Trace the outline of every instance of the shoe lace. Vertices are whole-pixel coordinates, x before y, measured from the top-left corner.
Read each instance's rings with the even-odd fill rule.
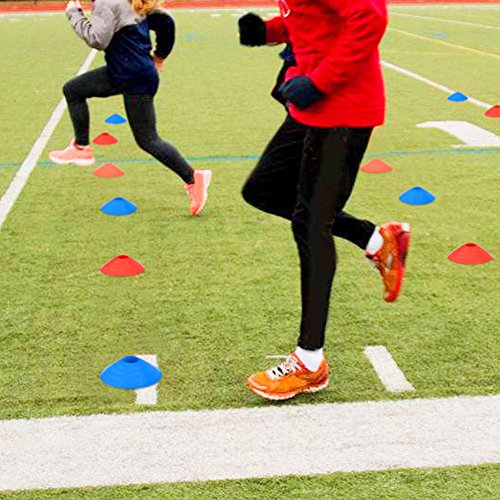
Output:
[[[294,356],[290,355],[282,362],[278,365],[267,370],[267,374],[272,380],[276,380],[280,378],[296,371],[300,369],[300,367],[297,361]]]

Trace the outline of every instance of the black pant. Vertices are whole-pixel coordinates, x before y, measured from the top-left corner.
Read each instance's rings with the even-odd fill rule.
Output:
[[[342,211],[352,191],[361,160],[368,144],[372,128],[336,128],[326,129],[307,127],[298,123],[288,116],[267,147],[243,189],[243,197],[247,202],[264,211],[292,221],[292,228],[300,258],[301,274],[302,318],[298,345],[305,349],[318,349],[324,345],[324,335],[328,313],[329,300],[336,263],[335,249],[332,235],[345,238],[364,250],[375,228],[372,222],[358,219]]]
[[[157,134],[154,104],[152,95],[130,94],[123,94],[125,109],[128,120],[135,139],[139,147],[150,154],[164,165],[174,171],[187,183],[192,183],[194,179],[193,169],[189,165],[175,147],[161,139]],[[89,111],[86,99],[94,97],[99,97],[103,98],[118,95],[123,93],[111,82],[106,67],[101,67],[79,76],[67,82],[62,89],[67,101],[72,122],[74,128],[76,144],[84,146],[89,144]]]

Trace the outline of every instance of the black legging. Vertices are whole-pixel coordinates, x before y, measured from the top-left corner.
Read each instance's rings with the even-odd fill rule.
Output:
[[[123,94],[125,108],[128,120],[135,139],[139,147],[150,154],[164,165],[174,171],[187,183],[192,183],[194,179],[194,171],[174,146],[161,139],[157,133],[155,111],[153,102],[154,96],[150,95],[122,93],[111,81],[105,66],[81,75],[69,81],[64,85],[63,90],[68,106],[75,133],[76,144],[83,146],[89,144],[89,111],[86,99],[93,97],[99,97],[103,98],[116,95]]]
[[[301,348],[313,350],[323,347],[332,283],[336,266],[336,258],[334,242],[332,235],[347,239],[361,248],[365,248],[375,228],[373,222],[358,219],[344,212],[343,209],[353,189],[359,166],[368,144],[372,128],[340,128],[322,129],[305,126],[288,117],[268,145],[257,166],[251,174],[243,189],[243,196],[247,202],[264,211],[290,220],[300,259],[301,273],[302,318],[298,343]]]

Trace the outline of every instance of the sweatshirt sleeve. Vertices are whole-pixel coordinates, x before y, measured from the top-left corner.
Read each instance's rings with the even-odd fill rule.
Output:
[[[266,30],[266,44],[270,45],[275,44],[285,43],[289,43],[289,36],[285,26],[281,17],[278,16],[266,21],[265,20]]]
[[[151,13],[147,17],[149,29],[155,32],[156,38],[156,46],[154,53],[159,57],[165,59],[172,52],[175,42],[175,23],[172,17],[167,12],[167,11],[161,8],[157,8]]]
[[[326,94],[334,92],[337,88],[349,82],[359,71],[359,64],[371,56],[378,46],[384,34],[387,24],[387,14],[385,3],[374,0],[318,0],[336,12],[342,25],[342,31],[337,41],[327,56],[309,76],[317,88]]]
[[[88,20],[82,11],[76,7],[67,11],[66,14],[76,34],[87,43],[90,47],[100,50],[104,50],[110,43],[115,31],[116,23],[116,16],[105,0],[94,0],[92,12],[92,21]]]

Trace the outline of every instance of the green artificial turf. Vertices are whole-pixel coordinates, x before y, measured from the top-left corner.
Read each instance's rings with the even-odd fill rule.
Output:
[[[0,232],[0,292],[2,305],[0,327],[0,419],[29,418],[57,415],[140,411],[131,392],[113,390],[100,383],[97,375],[108,364],[128,354],[156,354],[165,376],[159,386],[158,409],[226,408],[268,405],[248,392],[242,382],[251,372],[268,367],[267,354],[286,354],[296,341],[300,307],[297,255],[288,223],[258,212],[244,203],[239,192],[258,155],[283,118],[283,111],[268,95],[279,66],[278,48],[244,49],[237,44],[235,19],[229,11],[214,19],[209,12],[176,12],[179,43],[166,65],[156,102],[159,132],[189,157],[196,168],[211,168],[214,173],[209,202],[203,217],[189,218],[182,182],[136,147],[127,125],[109,126],[102,121],[112,113],[123,113],[120,97],[91,101],[92,137],[106,130],[120,139],[116,146],[95,148],[98,164],[111,161],[127,172],[119,179],[100,179],[91,175],[92,168],[50,166],[47,151],[65,146],[72,134],[67,112],[57,128],[29,182]],[[457,266],[445,258],[454,248],[471,240],[498,254],[497,194],[499,148],[476,150],[454,147],[461,142],[443,131],[415,128],[424,121],[466,120],[500,135],[500,121],[483,117],[484,110],[469,103],[449,103],[444,93],[387,69],[388,123],[374,133],[366,158],[381,158],[395,168],[389,175],[360,174],[348,211],[377,222],[395,219],[410,221],[413,231],[406,284],[399,302],[385,305],[380,282],[357,248],[338,240],[339,266],[332,297],[326,351],[332,365],[331,387],[313,397],[298,397],[292,404],[499,393],[500,389],[497,260],[483,266]],[[62,15],[0,19],[1,107],[0,192],[4,191],[61,98],[61,85],[77,72],[88,52]],[[6,496],[14,498],[279,498],[495,498],[500,488],[498,465],[434,470],[379,472],[315,477],[21,493]],[[393,16],[390,27],[426,36],[421,41],[390,30],[381,48],[384,59],[491,104],[500,104],[498,81],[500,34],[469,27]],[[365,345],[386,345],[417,391],[408,395],[393,396],[385,391],[362,352]],[[449,10],[430,7],[420,11],[393,8],[399,11],[494,25],[500,24],[499,9]],[[124,252],[146,265],[145,275],[117,280],[98,273],[102,263]],[[116,218],[103,215],[98,208],[116,195],[125,197],[140,207],[132,216]],[[397,196],[416,184],[436,194],[436,202],[418,208],[400,203]],[[435,43],[445,31],[443,41],[486,51],[489,56]],[[99,54],[93,67],[103,63]]]
[[[216,481],[200,483],[185,483],[135,486],[53,490],[49,491],[18,492],[4,495],[13,500],[60,498],[65,500],[98,498],[103,500],[128,498],[167,499],[218,499],[265,500],[271,498],[284,498],[305,499],[316,498],[341,500],[393,500],[397,499],[412,500],[468,500],[472,498],[479,500],[497,499],[500,486],[500,465],[486,465],[474,467],[460,467],[436,469],[404,470],[381,472],[353,473],[340,473],[322,476],[290,477],[233,481]]]

